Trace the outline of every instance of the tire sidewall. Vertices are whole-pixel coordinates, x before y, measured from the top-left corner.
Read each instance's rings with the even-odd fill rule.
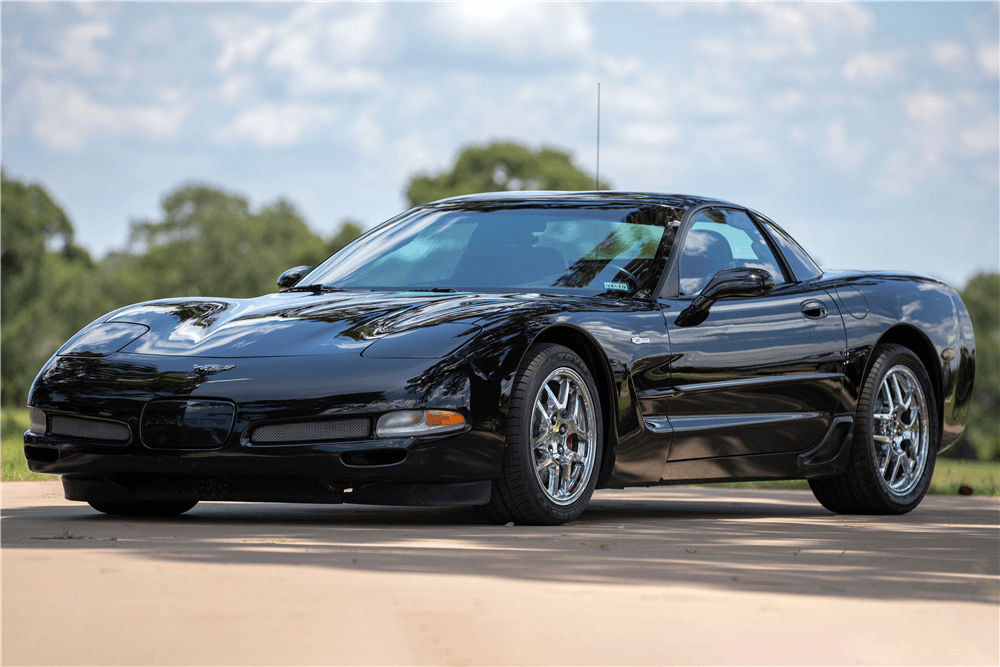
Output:
[[[595,489],[602,458],[603,428],[601,406],[595,382],[588,368],[580,357],[567,348],[556,346],[541,353],[545,356],[530,377],[522,376],[521,381],[525,383],[525,396],[529,402],[522,406],[523,414],[519,431],[515,436],[516,440],[514,449],[525,472],[526,486],[535,504],[547,515],[560,523],[574,519],[581,514],[589,502]],[[595,456],[590,476],[584,491],[572,504],[560,505],[553,502],[542,488],[535,471],[534,453],[531,446],[532,440],[531,428],[534,410],[534,402],[546,378],[554,371],[563,367],[571,369],[582,378],[590,395],[591,404],[594,410],[594,428],[596,435],[594,440]]]

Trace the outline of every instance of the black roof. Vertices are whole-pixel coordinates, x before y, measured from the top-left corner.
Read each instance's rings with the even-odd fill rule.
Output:
[[[547,203],[619,203],[628,205],[657,204],[681,210],[686,210],[702,204],[708,203],[734,206],[734,204],[714,198],[677,194],[603,190],[599,191],[509,191],[491,192],[456,196],[429,203],[427,206],[442,206],[483,203],[515,203],[524,204],[534,202],[542,204]]]

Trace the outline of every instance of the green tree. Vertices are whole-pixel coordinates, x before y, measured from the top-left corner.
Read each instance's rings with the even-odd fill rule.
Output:
[[[42,259],[49,247],[59,247],[70,255],[78,251],[73,245],[73,230],[68,218],[60,206],[56,204],[42,186],[8,178],[4,169],[0,171],[0,217],[3,232],[0,253],[0,285],[2,289],[0,300],[0,316],[5,320],[27,300],[37,293],[42,277]]]
[[[128,284],[121,286],[133,300],[145,300],[167,296],[197,296],[250,297],[273,291],[276,278],[284,270],[313,257],[324,247],[322,240],[311,231],[293,204],[280,199],[253,212],[246,197],[202,184],[186,184],[168,193],[161,201],[162,217],[158,220],[133,221],[127,250],[119,256],[108,258],[116,274],[128,277]]]
[[[966,437],[980,460],[1000,460],[1000,272],[980,272],[971,278],[960,294],[970,314],[976,338],[976,371],[972,405],[970,411]]]
[[[168,193],[162,200],[162,217],[158,220],[133,222],[127,251],[111,255],[101,264],[107,264],[109,275],[122,276],[125,280],[114,288],[126,302],[174,296],[250,297],[276,291],[276,279],[285,269],[304,264],[315,266],[358,235],[362,229],[355,223],[347,220],[326,242],[313,232],[293,204],[282,198],[253,212],[244,196],[202,184],[186,184]]]
[[[595,178],[573,165],[571,153],[552,147],[543,147],[535,152],[519,143],[494,141],[484,145],[470,145],[462,149],[451,169],[435,174],[420,173],[411,177],[405,192],[410,205],[414,206],[447,197],[472,193],[517,190],[594,190]],[[599,189],[610,189],[610,184],[602,180]]]
[[[0,369],[2,373],[0,396],[4,404],[22,401],[38,369],[65,340],[97,316],[88,305],[93,299],[95,266],[87,252],[75,244],[73,228],[66,214],[41,185],[8,178],[5,172],[0,172],[0,224],[2,228],[2,293],[0,297]]]

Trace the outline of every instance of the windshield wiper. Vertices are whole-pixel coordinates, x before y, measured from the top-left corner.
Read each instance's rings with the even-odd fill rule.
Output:
[[[418,292],[431,292],[450,293],[454,293],[458,291],[457,289],[446,287],[430,287],[428,288],[412,288],[403,290],[403,291]]]
[[[314,285],[296,286],[288,289],[287,292],[311,292],[314,294],[337,292],[341,292],[345,289],[321,284],[312,284]]]

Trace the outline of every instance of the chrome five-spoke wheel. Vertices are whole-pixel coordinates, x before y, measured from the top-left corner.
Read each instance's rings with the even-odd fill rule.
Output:
[[[549,373],[541,386],[535,399],[531,428],[535,475],[545,494],[553,503],[564,506],[575,502],[584,492],[593,473],[596,449],[594,424],[595,418],[593,399],[581,376],[570,368],[560,367]]]
[[[876,463],[880,474],[889,492],[898,496],[905,496],[913,490],[920,480],[927,462],[929,435],[929,413],[926,398],[920,383],[912,370],[903,364],[891,368],[885,375],[880,385],[873,420],[873,437]]]
[[[902,514],[915,508],[927,492],[933,472],[940,439],[934,389],[925,366],[912,349],[896,344],[879,344],[873,351],[861,387],[853,420],[852,437],[846,445],[849,449],[844,471],[837,476],[810,479],[809,484],[817,498],[827,509],[838,513],[875,514]]]
[[[499,478],[495,479],[489,502],[476,508],[482,518],[494,523],[515,523],[541,525],[558,525],[575,519],[584,511],[596,487],[601,466],[603,441],[602,408],[595,381],[586,362],[570,348],[553,343],[541,343],[529,349],[521,362],[512,388],[506,422],[505,446]]]

